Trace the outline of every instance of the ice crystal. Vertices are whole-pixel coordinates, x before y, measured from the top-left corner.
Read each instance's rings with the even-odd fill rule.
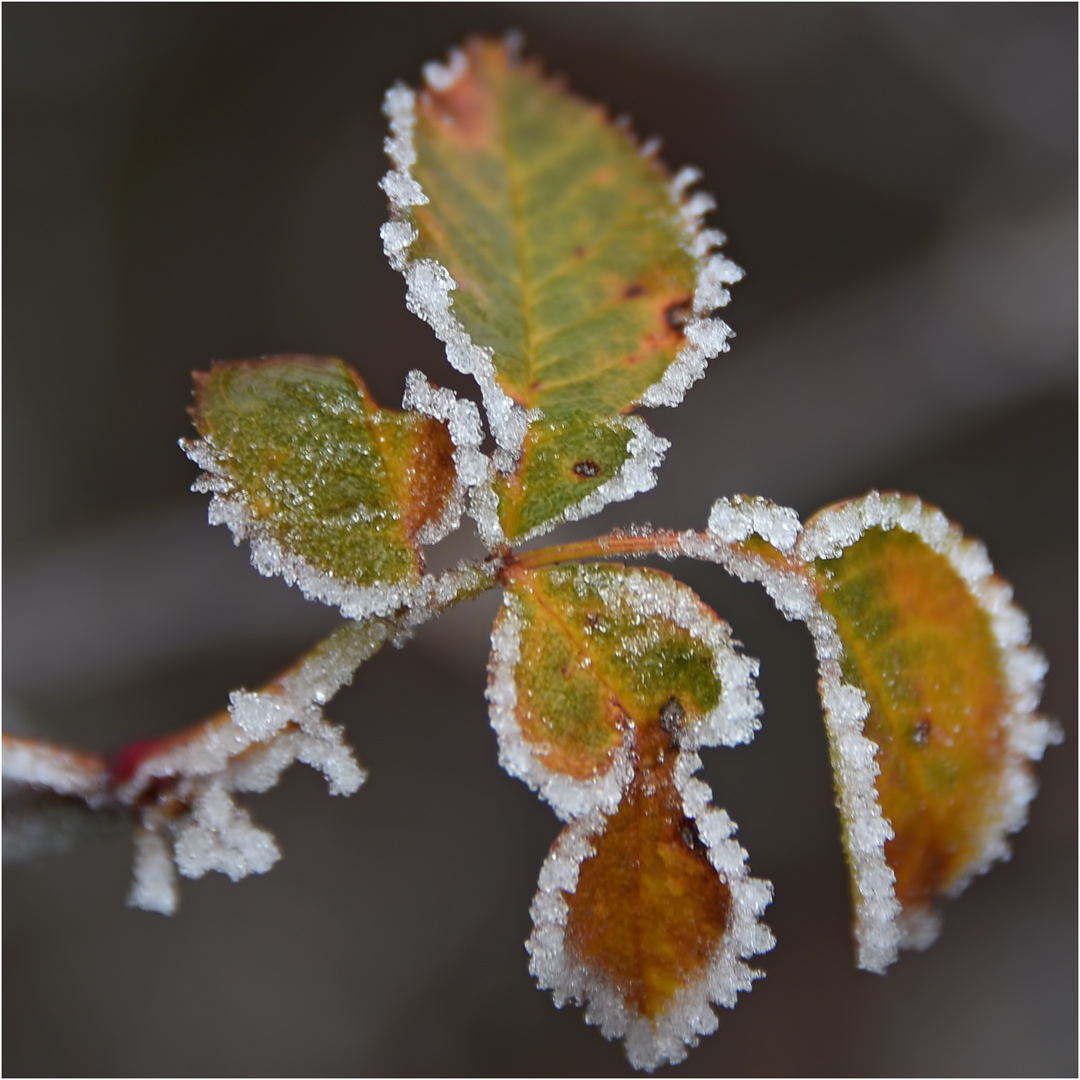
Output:
[[[411,370],[407,376],[403,407],[446,423],[454,448],[455,484],[441,521],[428,523],[418,534],[418,540],[424,544],[434,543],[458,528],[468,493],[475,487],[488,482],[488,459],[480,449],[483,438],[478,409],[473,402],[460,399],[450,390],[433,386],[419,370]]]

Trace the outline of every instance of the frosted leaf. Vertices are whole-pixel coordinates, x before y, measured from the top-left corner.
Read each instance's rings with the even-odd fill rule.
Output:
[[[880,971],[895,958],[897,945],[925,948],[941,923],[934,898],[960,893],[973,876],[1009,854],[1006,836],[1022,826],[1035,788],[1030,766],[1059,735],[1056,727],[1035,713],[1046,662],[1031,646],[1026,616],[1011,604],[1011,590],[997,579],[982,544],[969,540],[939,512],[910,497],[875,493],[821,512],[808,523],[796,546],[796,555],[816,574],[823,599],[808,622],[815,639],[846,840],[856,879],[857,932],[861,966]],[[912,820],[905,792],[908,774],[921,769],[928,746],[951,761],[933,775],[963,777],[964,789],[937,792],[943,780],[922,792],[923,807]],[[908,841],[899,849],[894,874],[887,840],[915,819],[920,830],[950,831],[936,840],[946,854],[921,862],[921,842]],[[917,697],[903,689],[915,665],[961,665],[927,671]],[[849,681],[857,677],[870,687],[881,711],[872,713],[866,692]],[[888,649],[888,672],[878,673],[874,648]],[[885,744],[866,738],[863,725],[872,723]],[[925,698],[909,728],[906,711]],[[881,802],[894,806],[891,823],[882,815]],[[893,760],[910,757],[902,772],[893,771]],[[837,617],[846,621],[841,640]],[[951,658],[966,649],[963,661]]]
[[[517,544],[544,534],[566,522],[582,520],[595,515],[610,503],[626,501],[656,486],[656,472],[671,444],[653,433],[639,416],[631,416],[602,421],[576,420],[561,424],[542,422],[533,425],[525,444],[525,452],[518,470],[510,479],[495,482],[501,535]]]
[[[758,663],[737,651],[728,627],[686,587],[660,571],[601,565],[512,572],[493,631],[488,692],[491,720],[499,740],[500,764],[539,792],[564,819],[583,816],[598,808],[609,814],[615,810],[630,779],[642,731],[660,725],[684,748],[748,742],[759,726],[760,705],[754,681]]]
[[[712,793],[691,775],[701,766],[696,754],[684,751],[665,764],[662,756],[645,768],[613,819],[596,811],[566,826],[544,862],[531,912],[534,928],[526,946],[530,954],[530,970],[542,988],[551,990],[557,1007],[571,1001],[586,1008],[585,1022],[597,1025],[607,1039],[623,1038],[631,1065],[648,1071],[684,1060],[688,1048],[718,1028],[712,1005],[734,1006],[739,991],[747,991],[761,974],[744,961],[775,946],[771,932],[758,921],[772,897],[771,884],[748,876],[745,851],[731,838],[736,828],[726,813],[707,806]],[[616,869],[624,859],[633,859],[642,882],[632,895],[621,895],[624,878]],[[669,993],[656,989],[673,977],[647,979],[648,970],[663,971],[676,962],[679,988]],[[662,899],[669,880],[683,898],[682,903]],[[683,926],[688,902],[704,906]],[[688,934],[699,937],[687,956]],[[714,908],[702,897],[715,892]],[[639,824],[621,823],[628,814]]]
[[[448,420],[418,412],[378,408],[358,375],[339,360],[288,356],[214,365],[208,373],[196,373],[195,422],[202,439],[181,445],[204,471],[193,490],[210,492],[209,521],[229,526],[235,541],[250,540],[252,564],[265,576],[280,575],[308,596],[339,607],[346,618],[386,617],[415,602],[423,565],[420,544],[443,536],[459,519],[464,487],[456,473],[455,457],[475,471],[469,446],[452,442]],[[445,404],[460,440],[468,435],[469,407]],[[431,387],[424,398],[435,410],[442,399]]]

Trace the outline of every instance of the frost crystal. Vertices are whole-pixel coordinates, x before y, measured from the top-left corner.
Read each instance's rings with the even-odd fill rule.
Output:
[[[441,521],[428,523],[417,536],[421,544],[431,544],[444,537],[458,527],[466,496],[471,489],[488,482],[488,459],[480,450],[483,437],[478,409],[473,402],[459,399],[451,390],[433,386],[420,371],[412,370],[407,375],[403,407],[446,423],[454,447],[455,485]]]
[[[457,284],[442,263],[432,259],[410,260],[409,249],[418,235],[412,220],[412,207],[429,201],[410,171],[417,158],[412,136],[415,125],[415,93],[400,83],[389,90],[384,100],[384,113],[390,121],[391,133],[383,145],[394,166],[379,183],[390,200],[391,219],[381,229],[384,251],[392,266],[406,276],[406,307],[428,324],[446,347],[447,359],[456,370],[474,377],[479,386],[492,435],[499,447],[516,460],[533,415],[514,402],[498,385],[492,349],[476,345],[452,311],[451,291]],[[427,65],[424,75],[433,89],[446,89],[463,74],[468,60],[459,52],[447,66]]]
[[[1003,721],[1007,739],[1007,756],[996,801],[997,815],[985,825],[980,857],[950,891],[954,895],[962,891],[973,877],[1009,855],[1007,835],[1023,827],[1036,788],[1027,763],[1040,760],[1046,747],[1061,740],[1059,728],[1036,712],[1047,664],[1041,653],[1030,645],[1030,630],[1026,616],[1011,603],[1011,589],[995,577],[983,545],[968,538],[939,511],[925,508],[918,499],[872,492],[868,496],[821,513],[803,533],[797,545],[797,556],[804,561],[835,558],[872,528],[901,529],[915,535],[949,561],[989,620],[1000,651],[1011,705]],[[831,617],[819,611],[816,638],[824,692],[838,703],[843,717],[860,726],[866,707],[862,692],[842,682],[838,661],[842,651]],[[924,948],[931,943],[939,923],[933,912],[910,912],[889,929],[887,936],[905,946]],[[876,931],[867,930],[868,960],[863,966],[879,971],[895,958],[895,946],[890,950]],[[881,816],[875,801],[869,821],[853,816],[852,827],[868,838],[875,833],[874,811]],[[854,811],[865,813],[868,805],[865,792]],[[860,788],[871,778],[864,767],[856,785]],[[844,752],[834,741],[834,749]]]
[[[273,837],[253,824],[249,814],[234,802],[232,792],[269,790],[289,765],[299,760],[323,772],[332,794],[351,794],[359,788],[366,775],[356,762],[340,728],[325,721],[320,709],[341,687],[349,683],[356,668],[393,636],[389,624],[376,621],[345,626],[269,689],[259,693],[233,692],[229,713],[202,726],[194,737],[174,743],[141,761],[130,778],[116,791],[121,804],[140,805],[141,825],[136,829],[135,878],[129,900],[130,905],[169,914],[178,903],[171,858],[183,875],[196,878],[213,869],[234,879],[268,870],[280,856]]]
[[[796,512],[788,508],[779,506],[766,499],[758,497],[747,497],[736,495],[730,499],[722,498],[716,501],[710,514],[707,529],[708,534],[728,544],[746,540],[755,534],[785,554],[791,553],[802,527]]]
[[[725,257],[713,251],[725,242],[725,235],[715,230],[702,228],[702,215],[715,208],[715,202],[708,194],[698,193],[686,199],[686,190],[701,178],[699,170],[687,167],[681,170],[672,181],[669,189],[686,249],[696,259],[697,267],[691,318],[685,328],[685,344],[659,381],[648,388],[635,404],[647,406],[678,406],[687,390],[705,374],[709,361],[729,349],[728,338],[734,337],[734,331],[722,321],[710,317],[716,309],[726,306],[731,298],[726,286],[738,282],[744,275],[741,269]]]
[[[771,950],[776,942],[768,928],[757,921],[772,899],[771,883],[748,876],[745,851],[732,837],[736,828],[726,812],[708,807],[711,796],[708,786],[692,777],[702,764],[695,752],[681,751],[674,771],[686,818],[694,820],[713,867],[731,892],[731,909],[726,933],[701,975],[674,995],[665,1011],[653,1021],[638,1014],[617,987],[568,949],[565,938],[569,910],[565,896],[576,892],[580,865],[595,852],[590,841],[604,832],[606,821],[598,810],[569,825],[557,840],[540,871],[538,889],[530,912],[535,927],[526,945],[530,958],[530,970],[542,989],[551,989],[558,1008],[570,1001],[585,1007],[585,1022],[598,1026],[606,1039],[624,1038],[628,1057],[632,1066],[650,1071],[664,1064],[678,1064],[701,1035],[711,1034],[719,1026],[711,1005],[734,1006],[739,991],[749,991],[762,974],[743,961]]]

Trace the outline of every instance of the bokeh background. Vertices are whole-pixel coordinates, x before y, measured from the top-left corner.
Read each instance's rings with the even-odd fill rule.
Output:
[[[663,135],[667,162],[702,166],[734,259],[748,270],[726,315],[739,337],[678,411],[653,410],[648,422],[674,442],[656,491],[608,512],[596,528],[633,521],[700,528],[717,495],[760,492],[804,512],[874,486],[917,491],[987,542],[1052,662],[1044,703],[1068,737],[1040,767],[1042,790],[1012,858],[949,907],[942,941],[879,978],[852,969],[845,877],[809,639],[756,592],[704,567],[679,568],[761,661],[765,725],[752,747],[707,754],[706,775],[776,897],[767,917],[780,943],[761,963],[768,975],[681,1068],[686,1075],[1076,1074],[1076,684],[1077,10],[1075,5],[4,5],[4,726],[102,750],[188,723],[221,707],[230,688],[255,685],[335,624],[336,615],[255,574],[225,531],[205,526],[205,498],[185,493],[196,472],[175,446],[188,430],[189,371],[212,360],[298,350],[343,356],[361,371],[380,400],[396,405],[410,366],[466,393],[429,331],[403,309],[403,283],[381,256],[382,91],[472,32],[516,29],[582,94],[630,115],[641,136]],[[249,807],[278,837],[286,858],[265,878],[184,882],[182,911],[173,920],[125,909],[131,841],[121,829],[58,858],[8,865],[4,878],[4,1072],[9,1075],[621,1074],[623,1053],[533,988],[522,948],[536,873],[558,826],[547,808],[500,770],[483,700],[487,628],[498,600],[491,596],[424,629],[406,650],[377,656],[332,706],[372,776],[354,799],[328,799],[322,780],[301,766]]]

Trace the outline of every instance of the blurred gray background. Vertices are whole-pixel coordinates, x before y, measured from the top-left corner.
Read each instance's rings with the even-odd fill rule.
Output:
[[[357,366],[382,402],[397,404],[410,366],[467,393],[428,330],[403,309],[403,283],[381,256],[382,91],[472,32],[518,29],[580,93],[630,115],[640,136],[662,135],[668,164],[701,166],[733,259],[748,271],[725,316],[739,336],[679,411],[653,410],[648,422],[675,442],[654,492],[608,512],[595,529],[632,521],[701,528],[714,497],[739,491],[764,494],[805,512],[872,486],[916,491],[986,541],[1052,661],[1044,702],[1069,739],[1040,768],[1042,790],[1012,858],[949,907],[942,941],[879,978],[852,969],[845,878],[809,640],[754,591],[701,566],[678,569],[761,659],[765,726],[752,747],[707,753],[706,778],[737,822],[754,871],[777,886],[767,919],[780,943],[761,963],[768,975],[681,1068],[686,1075],[1076,1074],[1076,694],[1077,9],[1075,5],[34,5],[4,4],[4,725],[100,750],[189,723],[223,705],[230,688],[255,685],[334,625],[337,616],[252,571],[225,531],[205,525],[205,497],[185,493],[196,472],[175,446],[188,431],[189,371],[217,359],[297,350],[339,355]],[[406,650],[377,656],[332,706],[372,776],[354,799],[328,799],[322,780],[301,766],[249,807],[278,836],[285,858],[266,878],[184,882],[182,912],[172,920],[126,909],[131,840],[121,830],[64,858],[8,866],[4,879],[4,1071],[7,1075],[622,1074],[623,1052],[533,988],[523,948],[536,873],[558,827],[549,810],[500,770],[483,700],[487,628],[498,600],[491,596],[424,629]]]

